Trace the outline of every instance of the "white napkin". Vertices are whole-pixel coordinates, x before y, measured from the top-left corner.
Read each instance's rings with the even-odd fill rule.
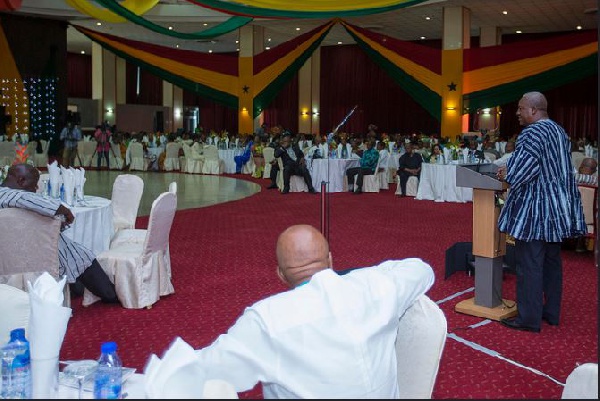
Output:
[[[445,158],[446,163],[449,163],[451,159],[451,149],[449,148],[444,147],[443,149],[443,153]]]
[[[74,191],[74,175],[72,170],[61,166],[61,172],[63,180],[65,202],[70,206],[74,205],[73,197]]]
[[[144,370],[145,382],[145,398],[158,399],[196,398],[235,399],[239,397],[231,384],[221,380],[207,380],[205,371],[196,356],[195,351],[191,346],[178,336],[163,356],[162,360],[153,354]]]
[[[59,353],[62,345],[68,322],[72,313],[71,308],[63,307],[64,295],[63,291],[66,283],[66,276],[57,282],[49,273],[45,272],[35,280],[33,285],[28,281],[28,292],[30,299],[30,306],[29,335],[33,390],[33,398],[40,398],[44,399],[55,398],[58,392]]]
[[[49,195],[54,198],[58,198],[59,194],[61,179],[61,173],[60,169],[56,160],[47,165],[49,177],[49,181],[51,186],[51,192]]]
[[[469,150],[468,148],[464,148],[462,149],[463,161],[464,163],[468,163],[468,158]]]
[[[75,169],[71,168],[74,178],[74,183],[76,200],[84,200],[84,185],[86,181],[85,175],[85,171],[83,167],[79,167],[81,168]]]

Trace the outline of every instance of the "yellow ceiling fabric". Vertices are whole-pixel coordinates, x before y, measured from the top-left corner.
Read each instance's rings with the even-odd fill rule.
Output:
[[[594,42],[569,49],[553,52],[545,55],[523,59],[469,71],[463,72],[463,93],[471,93],[487,89],[518,80],[528,76],[536,75],[549,70],[597,53],[598,49],[598,42]]]
[[[88,0],[64,0],[67,4],[83,14],[88,15],[99,20],[115,23],[120,23],[127,22],[128,20],[105,8],[100,8],[93,4],[95,2]],[[159,0],[123,0],[119,5],[138,15],[142,15],[151,9],[159,3]]]

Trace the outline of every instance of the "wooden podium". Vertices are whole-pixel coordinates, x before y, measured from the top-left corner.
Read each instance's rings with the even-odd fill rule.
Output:
[[[475,297],[459,302],[455,308],[456,312],[497,320],[514,316],[517,314],[516,302],[502,299],[503,257],[506,252],[506,235],[498,230],[497,225],[500,210],[496,205],[496,191],[504,191],[509,185],[496,179],[497,166],[492,163],[458,165],[456,171],[456,186],[473,188],[473,232],[472,253],[475,258]]]

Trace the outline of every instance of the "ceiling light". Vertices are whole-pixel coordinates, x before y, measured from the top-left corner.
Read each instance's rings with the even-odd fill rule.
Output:
[[[420,39],[423,40],[427,38],[425,36],[421,36]]]
[[[208,24],[207,23],[203,23],[203,26],[208,26]]]
[[[336,43],[339,45],[343,44],[343,42],[339,41]]]
[[[265,50],[270,50],[271,49],[268,45],[267,47],[266,45]]]
[[[431,17],[427,16],[424,18],[427,20],[431,20]]]
[[[208,53],[212,53],[214,51],[210,50],[209,49]]]
[[[582,28],[581,24],[580,26],[579,24],[576,28],[577,30],[581,30]]]
[[[101,26],[103,24],[100,22],[96,22],[97,27],[98,26]]]
[[[168,26],[168,30],[173,30],[173,27],[172,26]]]
[[[507,15],[508,13],[509,12],[505,10],[503,11],[502,12],[503,15]]]
[[[301,28],[297,27],[295,29],[296,31],[300,31]]]
[[[268,38],[267,41],[270,42],[271,40],[271,38]]]
[[[235,43],[238,44],[239,42],[239,40],[236,40]]]
[[[514,33],[520,34],[523,32],[520,30],[516,30],[516,32]]]
[[[178,48],[179,48],[179,44],[175,44],[175,47]]]

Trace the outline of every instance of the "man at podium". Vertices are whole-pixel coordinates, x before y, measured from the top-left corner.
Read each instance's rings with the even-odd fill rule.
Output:
[[[515,257],[517,277],[516,289],[518,315],[514,318],[507,318],[499,320],[503,325],[513,329],[539,333],[543,319],[550,325],[559,325],[562,291],[561,241],[566,238],[576,237],[587,233],[580,195],[575,181],[571,162],[570,141],[564,129],[548,117],[546,97],[540,92],[528,92],[523,95],[519,102],[516,114],[520,123],[524,128],[518,137],[514,153],[505,166],[498,168],[498,178],[507,182],[510,186],[506,202],[499,215],[498,229],[515,237]]]

